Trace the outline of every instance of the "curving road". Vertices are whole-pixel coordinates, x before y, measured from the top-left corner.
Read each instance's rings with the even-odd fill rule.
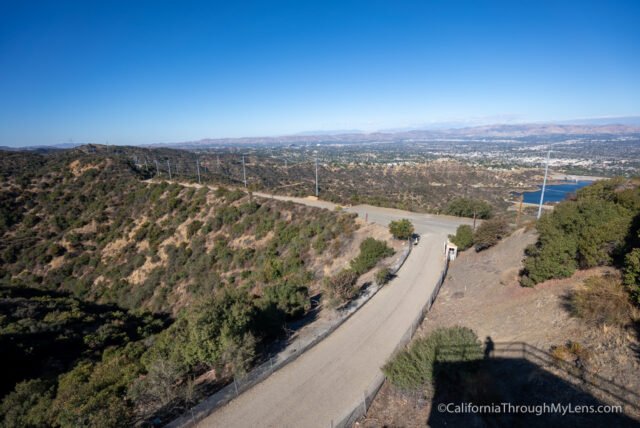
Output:
[[[448,234],[453,233],[458,225],[469,221],[461,218],[417,214],[398,210],[361,205],[346,209],[381,225],[398,218],[410,218],[422,239],[401,269],[397,278],[381,290],[366,304],[332,334],[297,359],[199,422],[198,427],[320,427],[327,428],[337,423],[353,409],[380,374],[380,370],[420,312],[436,284],[444,263],[443,244]],[[335,205],[327,202],[298,198],[275,196],[276,199],[287,200],[308,205],[332,209]],[[272,197],[265,194],[253,193],[261,197]]]

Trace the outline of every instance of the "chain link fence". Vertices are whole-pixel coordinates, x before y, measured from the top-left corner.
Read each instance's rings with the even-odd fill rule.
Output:
[[[265,362],[255,367],[249,372],[243,376],[236,376],[231,383],[192,408],[186,413],[165,426],[169,428],[186,427],[195,427],[197,423],[211,414],[218,408],[226,404],[236,397],[265,379],[274,372],[295,360],[301,355],[327,337],[348,319],[361,307],[376,294],[381,287],[372,285],[368,291],[356,302],[352,302],[341,309],[341,317],[324,331],[305,343],[300,340],[293,342],[293,350],[287,355],[277,355],[270,358]],[[391,275],[396,275],[410,254],[413,246],[410,240],[396,262],[390,268]]]

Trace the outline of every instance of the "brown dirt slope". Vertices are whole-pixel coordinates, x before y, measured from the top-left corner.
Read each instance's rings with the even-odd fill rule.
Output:
[[[525,342],[547,352],[552,346],[564,344],[569,341],[580,343],[590,356],[585,366],[588,370],[640,394],[640,379],[637,375],[640,366],[637,353],[638,341],[632,332],[611,327],[595,328],[587,326],[579,319],[572,317],[565,304],[569,293],[581,285],[586,277],[602,274],[611,268],[600,268],[579,272],[570,279],[549,281],[534,288],[524,288],[519,286],[517,279],[525,247],[535,241],[535,233],[519,230],[492,249],[479,253],[468,251],[461,254],[451,267],[446,281],[434,306],[417,333],[417,337],[423,336],[437,328],[458,325],[466,326],[475,330],[482,341],[489,335],[494,342]],[[389,384],[385,384],[374,401],[365,419],[359,422],[356,426],[377,427],[409,427],[426,426],[431,412],[430,398],[408,397],[394,390]],[[523,381],[526,388],[536,377],[546,375],[546,370],[536,368],[536,372]],[[587,391],[597,397],[597,391]],[[563,375],[551,369],[557,376]]]

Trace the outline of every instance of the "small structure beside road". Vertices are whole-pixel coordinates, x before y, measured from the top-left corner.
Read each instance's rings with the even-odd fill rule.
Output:
[[[445,254],[449,261],[453,261],[456,259],[457,255],[458,249],[457,245],[454,244],[449,241],[448,240],[445,244]]]

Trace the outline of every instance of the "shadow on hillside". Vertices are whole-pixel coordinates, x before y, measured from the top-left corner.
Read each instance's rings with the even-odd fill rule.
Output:
[[[322,307],[322,291],[310,297],[311,308],[303,316],[292,319],[285,319],[285,316],[276,307],[264,309],[263,318],[260,322],[264,330],[268,332],[277,332],[279,335],[265,334],[265,347],[264,352],[259,353],[264,355],[260,362],[264,361],[279,353],[295,342],[298,337],[297,333],[305,327],[318,320]],[[371,282],[366,282],[361,286],[357,296],[342,306],[337,308],[337,312],[341,315],[355,309],[358,305],[357,301],[363,294],[367,293],[374,284]],[[273,323],[281,323],[278,325],[284,325],[282,329],[277,328]]]
[[[262,360],[267,360],[285,349],[296,340],[297,334],[301,329],[317,320],[321,309],[320,303],[322,298],[322,292],[310,297],[311,308],[304,315],[298,318],[287,320],[282,312],[273,316],[280,319],[282,330],[274,327],[272,331],[278,332],[277,336],[267,336],[264,352],[260,352],[263,356]]]
[[[37,289],[28,287],[0,286],[0,314],[2,314],[4,331],[0,333],[0,364],[7,369],[0,384],[0,396],[6,394],[20,381],[37,378],[54,378],[60,374],[71,369],[79,359],[99,360],[105,348],[112,346],[120,346],[129,341],[140,340],[144,331],[151,333],[159,331],[170,323],[169,316],[156,314],[147,316],[131,314],[124,309],[114,304],[100,304],[75,298],[71,293],[61,291]]]
[[[537,348],[523,346],[516,352],[522,352],[522,358],[489,357],[489,352],[486,359],[464,362],[437,362],[434,367],[434,392],[431,409],[427,422],[430,427],[454,426],[477,427],[541,427],[570,426],[593,427],[639,427],[640,423],[624,414],[609,413],[605,414],[569,413],[556,412],[544,409],[545,405],[550,406],[557,404],[564,406],[596,406],[622,403],[626,411],[637,411],[638,396],[627,390],[601,378],[595,386],[593,375],[586,376],[568,367],[559,367],[571,382],[555,375],[529,360],[536,358],[527,354],[538,352]],[[612,391],[609,396],[617,398],[604,402],[582,388],[585,383],[600,391]],[[465,402],[480,406],[489,406],[500,409],[494,412],[476,412],[472,409],[464,409]],[[508,406],[526,406],[526,412],[509,412]],[[448,406],[451,412],[439,411],[444,406]],[[620,391],[624,393],[624,397],[617,397]],[[456,408],[463,410],[455,414]]]

